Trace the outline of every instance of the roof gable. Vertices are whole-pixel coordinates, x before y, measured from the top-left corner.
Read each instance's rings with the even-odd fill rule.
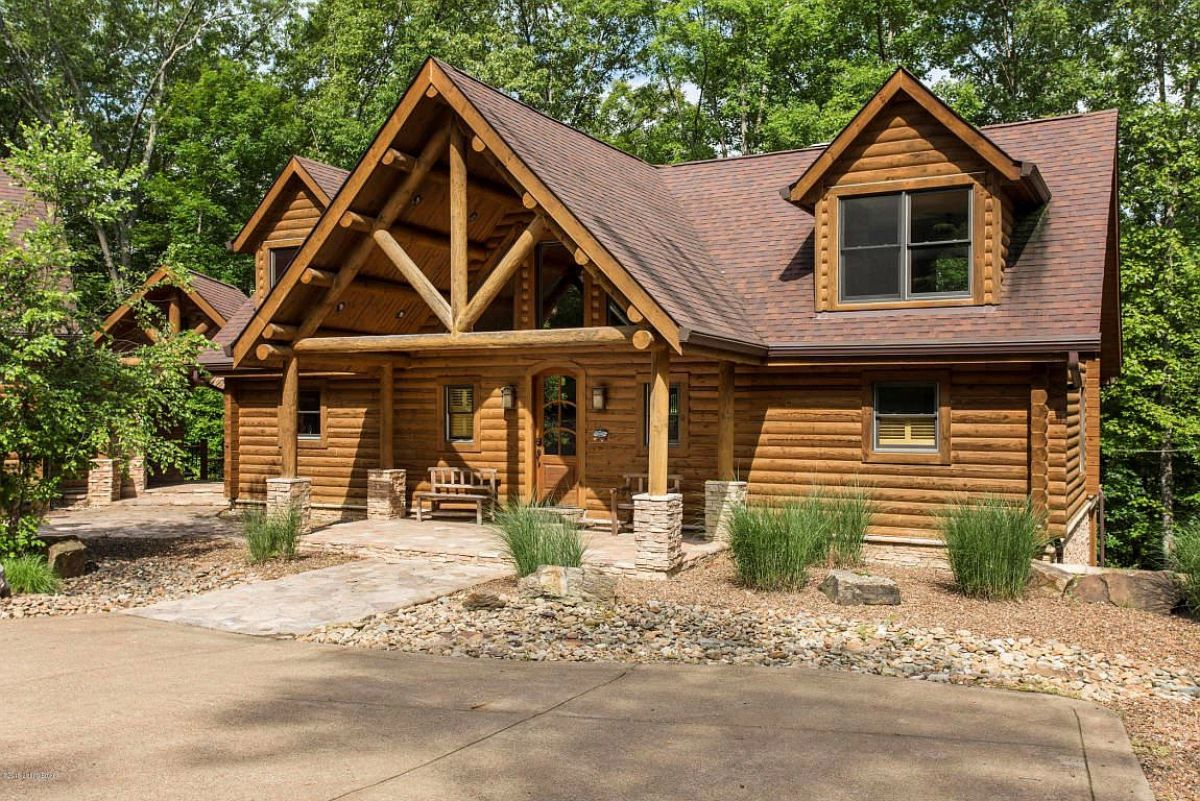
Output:
[[[984,133],[965,121],[906,70],[901,68],[896,71],[850,122],[787,189],[787,198],[809,210],[813,208],[823,180],[836,170],[843,158],[852,154],[852,148],[863,136],[875,133],[879,127],[895,124],[906,125],[919,120],[930,120],[1005,181],[1024,184],[1027,193],[1043,201],[1049,198],[1044,192],[1045,186],[1033,165],[1016,160]],[[906,102],[917,110],[896,120],[896,109]]]
[[[239,289],[202,273],[187,270],[189,286],[181,288],[185,295],[212,323],[209,332],[215,336],[247,299]],[[147,278],[136,292],[114,310],[103,322],[100,330],[94,336],[97,340],[109,333],[132,313],[133,307],[151,291],[168,281],[170,271],[165,267],[160,267]]]
[[[305,192],[321,212],[328,206],[349,173],[345,171],[307,158],[293,156],[272,183],[262,200],[230,245],[231,250],[241,253],[252,252],[264,228],[269,225],[272,210],[298,192]]]

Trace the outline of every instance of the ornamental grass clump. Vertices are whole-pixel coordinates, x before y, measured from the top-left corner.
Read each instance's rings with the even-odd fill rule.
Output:
[[[244,535],[249,553],[249,561],[256,564],[275,558],[289,560],[295,557],[298,540],[302,527],[302,513],[298,507],[292,506],[285,510],[268,514],[262,509],[248,509],[244,514],[242,519]]]
[[[1017,502],[995,497],[987,497],[977,500],[961,502],[942,515],[941,529],[956,586],[966,595],[989,599],[1013,599],[1022,595],[1029,580],[1032,560],[1046,547],[1045,516],[1034,508],[1031,499]]]
[[[538,505],[523,503],[513,503],[496,512],[493,526],[519,576],[527,576],[543,565],[554,565],[566,567],[581,567],[586,546],[577,524],[565,517]]]
[[[776,505],[750,504],[735,507],[730,520],[730,549],[740,582],[747,587],[766,590],[793,590],[805,586],[809,566],[825,559],[829,549],[825,515],[821,506],[811,497]]]
[[[828,523],[829,547],[828,560],[831,565],[837,567],[847,567],[861,564],[864,541],[875,511],[874,504],[859,486],[818,497]]]
[[[1194,615],[1200,617],[1200,520],[1192,520],[1177,529],[1174,536],[1173,547],[1170,557],[1172,569],[1182,575],[1185,600],[1189,610]]]
[[[61,586],[61,582],[49,565],[45,556],[38,554],[26,554],[2,559],[4,575],[14,594],[49,594],[57,592]]]

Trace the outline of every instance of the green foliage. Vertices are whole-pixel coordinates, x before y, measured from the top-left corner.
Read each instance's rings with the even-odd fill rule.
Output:
[[[979,500],[960,502],[942,516],[941,529],[955,583],[962,592],[970,596],[992,599],[1010,599],[1022,596],[1029,579],[1031,561],[1046,545],[1044,516],[1035,511],[1030,499],[1020,503],[994,497],[987,497]]]
[[[17,556],[7,556],[0,559],[4,567],[5,578],[15,594],[55,594],[61,586],[61,581],[53,572],[44,555],[29,553]]]
[[[0,558],[14,558],[39,551],[44,547],[44,543],[38,536],[40,519],[36,516],[30,515],[11,519],[0,520]]]
[[[1184,576],[1184,587],[1186,602],[1192,614],[1200,615],[1200,521],[1193,520],[1180,527],[1175,536],[1174,547],[1171,557],[1171,567]]]
[[[295,505],[283,511],[267,514],[264,510],[256,508],[246,510],[242,517],[243,534],[247,544],[250,562],[257,564],[271,559],[280,558],[286,560],[294,558],[303,522],[301,510]]]
[[[842,567],[860,564],[864,540],[874,512],[874,506],[862,488],[828,491],[819,489],[808,495],[779,504],[748,504],[734,508],[730,526],[730,548],[740,579],[745,586],[763,589],[796,589],[807,582],[807,569],[812,565],[825,564]]]
[[[533,504],[514,502],[495,512],[494,528],[519,576],[529,575],[543,565],[557,565],[567,567],[581,567],[586,545],[576,524],[561,515]]]

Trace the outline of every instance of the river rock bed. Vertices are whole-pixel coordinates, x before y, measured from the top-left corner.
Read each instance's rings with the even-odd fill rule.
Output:
[[[608,605],[505,595],[503,609],[467,610],[460,594],[408,609],[374,616],[353,624],[319,628],[302,639],[338,645],[460,656],[537,660],[704,663],[825,668],[942,682],[1009,687],[1067,694],[1095,701],[1156,696],[1187,702],[1200,701],[1200,668],[1170,659],[1154,665],[1118,654],[1091,653],[1077,646],[1031,638],[986,638],[961,629],[929,628],[765,608],[735,609],[652,600]]]

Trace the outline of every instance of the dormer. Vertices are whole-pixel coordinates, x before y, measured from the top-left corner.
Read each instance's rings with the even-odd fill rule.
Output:
[[[302,157],[292,157],[274,181],[257,208],[230,246],[233,252],[255,255],[255,282],[254,299],[257,306],[284,272],[348,175],[346,171]]]
[[[950,109],[906,70],[898,70],[786,192],[787,199],[814,214],[814,281],[817,311],[986,305],[998,302],[1015,217],[1025,209],[1046,203],[1050,195],[1035,166],[1017,161]]]

